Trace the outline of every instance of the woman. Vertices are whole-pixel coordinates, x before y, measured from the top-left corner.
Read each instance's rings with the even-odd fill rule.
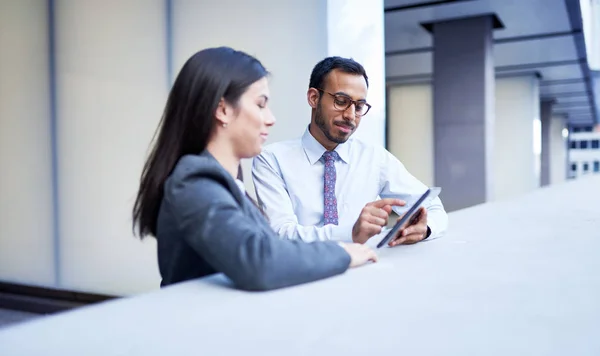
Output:
[[[377,259],[373,251],[364,245],[329,242],[308,243],[280,240],[272,230],[253,202],[247,197],[242,183],[235,179],[241,158],[252,158],[259,153],[275,120],[268,106],[269,93],[266,70],[258,60],[242,52],[224,47],[201,50],[185,63],[171,90],[154,147],[144,167],[133,212],[134,224],[142,238],[146,235],[156,236],[158,243],[158,260],[163,286],[220,272],[228,276],[238,288],[249,290],[268,290],[313,281],[343,273],[347,268],[358,266]]]

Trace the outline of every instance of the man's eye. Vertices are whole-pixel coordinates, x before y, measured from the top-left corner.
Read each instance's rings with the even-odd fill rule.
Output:
[[[347,105],[348,103],[348,99],[346,98],[341,97],[337,97],[335,100],[335,103],[339,105]]]

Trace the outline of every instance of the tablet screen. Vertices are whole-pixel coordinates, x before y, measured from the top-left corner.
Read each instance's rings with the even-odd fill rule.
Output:
[[[402,217],[379,243],[376,248],[380,248],[389,242],[398,232],[403,225],[412,218],[414,214],[423,204],[428,197],[432,195],[437,196],[442,189],[435,187],[433,188],[429,188],[424,194],[419,197],[417,201],[412,204],[408,209],[408,210]]]

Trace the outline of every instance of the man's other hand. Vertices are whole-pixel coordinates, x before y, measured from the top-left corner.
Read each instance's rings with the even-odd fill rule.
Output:
[[[400,229],[397,236],[387,244],[391,247],[404,244],[413,244],[423,240],[427,237],[428,230],[427,225],[427,210],[422,206],[416,214],[417,219],[409,221],[408,226]],[[401,219],[402,217],[398,218]]]

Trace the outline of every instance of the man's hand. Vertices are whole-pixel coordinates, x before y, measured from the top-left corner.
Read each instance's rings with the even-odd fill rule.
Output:
[[[352,230],[352,236],[353,242],[363,244],[371,237],[381,232],[383,227],[387,225],[389,215],[391,212],[393,206],[402,206],[406,203],[400,199],[386,198],[369,203],[362,209],[361,213]]]
[[[406,228],[401,228],[398,234],[388,245],[392,247],[403,244],[413,244],[423,240],[427,235],[428,230],[427,227],[427,210],[422,206],[415,215],[416,219],[414,218],[409,221]]]

